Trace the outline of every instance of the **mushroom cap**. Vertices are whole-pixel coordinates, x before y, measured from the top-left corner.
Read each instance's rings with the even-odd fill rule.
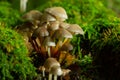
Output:
[[[62,69],[63,74],[61,75],[64,76],[66,75],[70,72],[72,71],[69,69]]]
[[[61,76],[63,74],[62,70],[60,66],[53,66],[50,71],[50,73],[54,75]]]
[[[44,37],[49,35],[49,33],[45,27],[43,26],[41,27],[37,27],[39,28],[35,29],[32,35],[32,38],[40,37]]]
[[[53,16],[45,12],[42,16],[40,20],[41,20],[42,23],[52,21],[56,21],[56,18]]]
[[[42,14],[40,11],[36,10],[32,10],[28,12],[21,17],[25,20],[31,21],[35,20],[39,20],[41,18]]]
[[[46,72],[50,72],[51,68],[54,66],[60,66],[60,63],[54,58],[48,58],[45,62],[43,66],[45,67]]]
[[[45,13],[46,12],[56,17],[57,20],[62,21],[66,21],[64,20],[68,19],[68,18],[67,14],[64,8],[60,7],[53,7],[45,9]]]
[[[67,38],[72,38],[73,37],[71,33],[66,30],[62,28],[60,28],[54,32],[53,37],[54,38],[58,39]]]
[[[46,37],[42,45],[49,46],[55,46],[56,45],[55,42],[54,43],[50,37]]]
[[[67,30],[71,32],[76,34],[80,34],[83,35],[84,33],[83,29],[77,24],[71,24],[70,27],[67,28]]]
[[[66,29],[71,26],[70,25],[70,24],[65,22],[60,22],[60,27]]]
[[[31,22],[27,21],[22,24],[17,26],[17,29],[24,32],[30,32],[34,30],[35,28],[35,27]]]
[[[55,30],[59,29],[59,21],[53,21],[49,22],[48,30],[49,29],[50,30]]]
[[[63,44],[60,50],[65,51],[69,51],[73,49],[73,47],[70,43],[67,43]]]

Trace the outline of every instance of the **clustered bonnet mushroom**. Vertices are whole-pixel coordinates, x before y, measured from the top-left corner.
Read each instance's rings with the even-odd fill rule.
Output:
[[[67,14],[64,8],[60,7],[53,7],[45,9],[43,13],[39,12],[41,11],[36,10],[32,10],[28,12],[22,16],[23,19],[29,21],[33,24],[35,29],[33,30],[33,34],[31,34],[31,39],[32,37],[33,41],[31,41],[32,45],[36,48],[38,52],[39,53],[46,54],[47,51],[49,57],[54,57],[54,54],[58,54],[56,53],[60,50],[64,50],[65,49],[61,49],[65,44],[66,43],[70,42],[70,40],[73,36],[75,34],[79,34],[83,35],[84,33],[84,32],[80,26],[76,24],[70,24],[65,22],[66,18],[67,20],[68,18]],[[53,45],[47,45],[49,41],[50,40],[54,43],[54,47]],[[38,51],[38,48],[39,49],[43,49],[41,50]],[[45,46],[46,46],[46,48],[42,47]],[[42,45],[43,43],[44,41],[44,45]],[[53,56],[51,54],[52,52]],[[49,40],[48,39],[49,36]],[[36,46],[38,47],[35,47]],[[42,52],[43,51],[45,52]]]
[[[49,72],[49,80],[51,80],[52,75],[54,75],[54,80],[56,80],[57,76],[65,75],[66,74],[70,72],[70,70],[62,69],[61,68],[60,64],[55,58],[58,58],[60,57],[55,55],[59,55],[62,51],[64,52],[68,52],[73,49],[72,43],[71,45],[70,43],[70,39],[74,37],[72,36],[78,34],[83,35],[84,33],[84,32],[81,27],[77,24],[71,24],[64,21],[69,18],[68,17],[67,14],[64,8],[60,7],[51,7],[46,9],[45,9],[42,14],[40,11],[36,10],[32,10],[28,12],[22,16],[23,19],[28,21],[32,23],[33,24],[35,29],[34,28],[32,35],[31,33],[30,41],[32,45],[37,52],[38,53],[42,55],[42,54],[46,54],[48,59],[45,62],[42,68],[43,76],[45,76],[45,72]],[[54,58],[51,57],[56,57]]]

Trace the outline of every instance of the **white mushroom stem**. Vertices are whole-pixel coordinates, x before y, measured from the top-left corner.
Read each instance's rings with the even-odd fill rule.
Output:
[[[39,70],[42,71],[42,76],[45,77],[45,67],[44,66],[40,66]]]
[[[28,0],[20,0],[20,10],[21,12],[25,12],[26,11],[27,3]]]
[[[46,46],[46,50],[48,51],[48,57],[51,57],[51,46],[55,46],[55,42],[52,41],[50,37],[46,37],[43,43],[44,46]]]
[[[50,72],[49,75],[48,80],[52,80],[52,74]]]
[[[50,47],[49,45],[47,51],[48,49],[48,57],[51,57],[51,52]]]
[[[42,72],[44,78],[45,76],[45,68],[43,66],[42,69],[43,67]]]
[[[57,80],[57,75],[54,75],[54,80]]]

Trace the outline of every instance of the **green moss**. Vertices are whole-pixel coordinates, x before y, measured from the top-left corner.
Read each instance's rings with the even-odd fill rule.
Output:
[[[0,64],[1,62],[0,67],[0,79],[3,80],[17,80],[15,79],[20,80],[33,80],[33,78],[34,78],[36,74],[34,66],[31,63],[30,57],[29,59],[27,52],[28,54],[28,51],[21,36],[19,34],[12,30],[7,28],[2,28],[4,27],[0,26]]]
[[[10,3],[1,1],[0,4],[0,22],[5,23],[6,26],[10,27],[14,27],[18,22],[19,20],[20,22],[20,13],[16,10],[12,8]]]

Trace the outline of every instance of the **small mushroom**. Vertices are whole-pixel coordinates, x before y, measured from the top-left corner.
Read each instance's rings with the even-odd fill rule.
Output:
[[[64,38],[72,38],[73,37],[71,33],[66,30],[62,28],[60,28],[54,32],[53,37],[54,39],[58,39],[58,40],[55,50],[54,48],[54,52],[55,54],[58,50],[58,48],[62,46],[63,42],[62,42]]]
[[[57,31],[59,28],[59,21],[50,21],[48,26],[48,30],[50,34],[51,38],[54,33],[56,29]]]
[[[62,69],[62,73],[63,71],[62,76],[68,75],[67,74],[70,72],[72,71],[69,69]]]
[[[54,66],[60,66],[60,64],[55,58],[49,57],[51,58],[48,58],[45,62],[43,66],[45,67],[45,71],[47,72],[51,71],[49,70]]]
[[[37,46],[33,46],[35,47],[38,46],[36,47],[41,47],[38,45],[41,45],[44,40],[44,36],[45,37],[49,35],[49,33],[45,27],[45,25],[41,27],[39,27],[36,29],[34,31],[31,37],[32,40],[31,41],[32,44]],[[39,50],[39,48],[36,48],[36,50]],[[41,49],[41,51],[42,51],[42,50]],[[44,50],[43,49],[43,51],[44,51]]]
[[[42,24],[46,22],[48,23],[50,21],[56,21],[56,18],[53,16],[45,12],[42,16],[40,20],[41,21],[41,25]]]
[[[33,37],[34,39],[38,37],[44,37],[49,35],[49,33],[45,27],[46,26],[41,26],[43,27],[37,27],[39,28],[35,29],[32,35],[32,39]]]
[[[77,24],[71,24],[70,27],[69,27],[66,29],[72,33],[79,34],[83,35],[84,33],[83,29]]]
[[[27,21],[28,22],[24,22],[23,24],[17,26],[17,30],[20,32],[27,33],[29,33],[30,35],[31,31],[32,33],[35,28],[33,24]]]
[[[49,13],[50,15],[55,16],[55,18],[59,21],[66,21],[64,20],[68,19],[67,13],[66,12],[64,8],[60,7],[53,7],[45,9],[45,12]]]
[[[50,21],[49,24],[48,29],[52,31],[59,29],[59,21]]]
[[[42,71],[42,76],[45,77],[45,67],[43,66],[41,66],[37,69],[41,71]]]
[[[66,29],[70,26],[70,24],[65,22],[60,22],[60,27]]]
[[[23,19],[27,21],[30,21],[32,23],[36,26],[40,23],[40,21],[42,14],[40,11],[36,10],[32,10],[28,12],[22,16],[22,20]]]
[[[61,48],[60,49],[60,50],[64,51],[68,51],[67,52],[73,49],[73,47],[70,43],[66,43],[64,44],[63,44]]]
[[[53,66],[51,69],[49,74],[51,78],[51,74],[54,75],[54,80],[57,80],[57,76],[61,76],[63,74],[62,70],[60,66]]]
[[[26,10],[28,0],[20,0],[20,10],[21,12],[25,12]]]
[[[45,67],[45,71],[48,72],[49,72],[49,79],[47,80],[52,80],[52,75],[54,75],[54,80],[57,80],[57,76],[63,75],[62,74],[62,70],[60,66],[60,63],[54,58],[48,58],[45,62],[43,66]]]
[[[38,20],[41,18],[42,14],[40,11],[36,10],[32,10],[28,12],[22,16],[22,18],[29,21]]]
[[[53,36],[53,38],[59,39],[68,38],[72,38],[73,37],[72,34],[65,29],[61,28],[57,29],[59,30],[56,30]]]
[[[51,53],[50,46],[55,46],[55,41],[54,43],[50,37],[46,37],[42,45],[45,46],[46,46],[48,52],[48,56],[51,57]]]

